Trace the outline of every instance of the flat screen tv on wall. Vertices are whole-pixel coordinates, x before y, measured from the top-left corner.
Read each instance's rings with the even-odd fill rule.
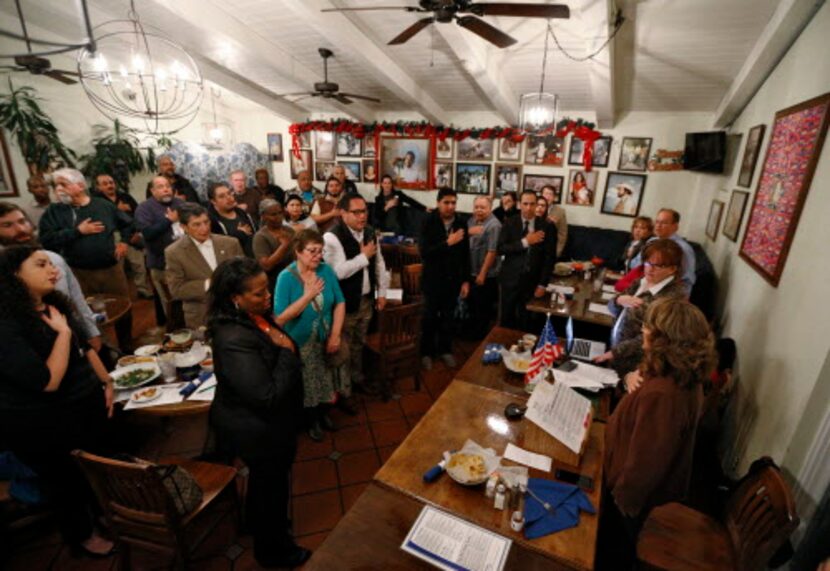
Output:
[[[726,150],[726,134],[723,130],[714,132],[687,133],[685,141],[684,166],[686,170],[715,173],[723,173]]]

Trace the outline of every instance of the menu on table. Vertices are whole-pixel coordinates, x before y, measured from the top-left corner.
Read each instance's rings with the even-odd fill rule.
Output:
[[[430,506],[425,505],[401,546],[403,550],[441,569],[452,571],[464,570],[475,571],[500,571],[504,568],[512,541],[504,537]]]

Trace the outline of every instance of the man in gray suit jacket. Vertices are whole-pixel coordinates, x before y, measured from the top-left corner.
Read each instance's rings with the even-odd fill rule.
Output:
[[[179,207],[179,219],[186,236],[166,248],[165,252],[167,281],[173,299],[182,302],[185,321],[188,328],[197,328],[206,324],[207,294],[213,272],[219,264],[228,259],[238,256],[245,256],[237,238],[210,233],[211,222],[207,211],[203,206],[187,203]]]

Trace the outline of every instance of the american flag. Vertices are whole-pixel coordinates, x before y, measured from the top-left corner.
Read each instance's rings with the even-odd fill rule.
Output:
[[[556,359],[561,355],[562,351],[558,343],[558,339],[550,320],[550,316],[548,315],[545,325],[541,333],[536,347],[533,353],[530,365],[525,376],[525,384],[536,383],[541,377],[547,369],[551,367]]]

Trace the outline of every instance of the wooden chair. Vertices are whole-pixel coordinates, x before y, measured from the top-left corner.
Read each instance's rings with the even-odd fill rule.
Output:
[[[366,346],[369,350],[378,355],[379,361],[378,375],[380,379],[384,396],[391,394],[391,380],[415,373],[415,389],[420,391],[421,379],[420,356],[421,322],[423,309],[421,302],[396,306],[388,306],[379,312],[377,332],[367,336]]]
[[[417,245],[409,245],[401,244],[399,247],[400,262],[402,267],[407,265],[418,264],[422,263],[422,260],[419,249]]]
[[[178,568],[186,568],[191,555],[227,514],[239,513],[233,484],[237,470],[228,466],[182,459],[168,459],[164,463],[180,465],[192,475],[204,493],[202,501],[190,514],[182,516],[177,512],[172,498],[165,488],[159,476],[150,466],[114,460],[75,450],[73,454],[90,483],[116,537],[122,568],[129,568],[129,547],[134,546],[167,555]],[[220,510],[220,497],[225,500],[225,509]]]
[[[646,520],[638,540],[637,555],[644,568],[677,571],[702,571],[707,570],[752,571],[764,568],[769,559],[797,527],[799,523],[791,491],[776,466],[770,463],[751,475],[734,491],[727,504],[723,523],[679,503],[671,503],[655,508]]]
[[[423,268],[423,264],[410,264],[403,267],[401,274],[401,283],[405,300],[409,303],[413,303],[421,300],[422,294],[421,280]]]
[[[401,263],[399,253],[399,248],[397,244],[393,244],[381,243],[381,251],[387,271],[394,273],[399,273],[401,270]]]

